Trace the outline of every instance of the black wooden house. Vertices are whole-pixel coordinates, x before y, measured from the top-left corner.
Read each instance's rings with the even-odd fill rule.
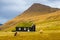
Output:
[[[35,30],[35,25],[30,26],[32,27],[16,27],[16,31],[20,31],[18,32],[22,31],[27,32],[29,31],[30,32],[34,32]]]

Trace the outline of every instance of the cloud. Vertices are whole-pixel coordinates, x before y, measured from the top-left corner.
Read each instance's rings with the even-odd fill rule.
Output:
[[[25,7],[26,3],[24,0],[0,0],[0,15],[1,19],[0,17],[0,22],[4,22],[3,23],[7,20],[11,19],[15,17],[25,10],[27,7],[26,5]],[[5,18],[6,18],[6,19],[5,20]]]
[[[49,1],[55,5],[51,5],[56,8],[60,8],[60,0],[51,0]]]
[[[55,8],[60,8],[60,0],[47,0],[43,2],[42,3]]]
[[[24,5],[26,5],[26,2],[23,0],[1,0],[1,1],[0,5],[1,3],[0,11],[0,16],[4,17],[8,19],[11,18],[9,19],[13,18],[22,12],[28,7]],[[11,14],[12,14],[12,15],[11,16]]]
[[[33,3],[39,3],[47,5],[52,7],[59,8],[60,8],[60,0],[0,0],[0,15],[1,19],[0,17],[0,23],[2,19],[3,21],[3,22],[7,20],[9,20],[15,17],[20,14],[24,11],[28,9]]]
[[[7,10],[11,10],[14,11],[12,10],[17,11],[23,10],[26,4],[27,3],[23,0],[2,0],[2,4],[3,4],[2,8],[4,8],[1,10],[5,10],[4,9]]]

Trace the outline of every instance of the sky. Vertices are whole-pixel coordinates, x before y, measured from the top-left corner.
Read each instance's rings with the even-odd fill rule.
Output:
[[[39,3],[53,7],[58,8],[60,8],[60,0],[0,0],[0,23],[3,24],[17,16],[26,10],[34,3]]]

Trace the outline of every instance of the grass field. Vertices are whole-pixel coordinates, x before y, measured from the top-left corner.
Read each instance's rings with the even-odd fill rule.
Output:
[[[17,36],[14,36],[14,32],[0,32],[0,40],[60,40],[60,30],[53,30],[47,31],[48,30],[44,31],[42,32],[44,33],[36,32],[18,32]]]
[[[36,32],[18,32],[17,36],[14,36],[15,32],[10,32],[15,28],[13,26],[5,30],[2,30],[6,32],[0,32],[0,40],[60,40],[60,21],[58,20],[53,21],[55,20],[53,20],[51,21],[39,22],[36,23]],[[43,30],[43,33],[40,33],[40,30]]]
[[[52,22],[46,21],[48,22],[38,23],[37,22],[36,32],[18,32],[17,36],[14,36],[15,32],[9,32],[11,31],[4,32],[0,32],[0,40],[60,40],[60,21],[50,21]],[[40,34],[40,30],[43,30],[42,34],[41,32]],[[13,29],[8,29],[11,30]]]

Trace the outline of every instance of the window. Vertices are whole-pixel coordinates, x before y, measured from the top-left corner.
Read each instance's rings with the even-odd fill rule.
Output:
[[[23,29],[26,30],[26,28]]]
[[[18,29],[21,30],[21,28]]]
[[[30,31],[28,28],[28,33]]]

